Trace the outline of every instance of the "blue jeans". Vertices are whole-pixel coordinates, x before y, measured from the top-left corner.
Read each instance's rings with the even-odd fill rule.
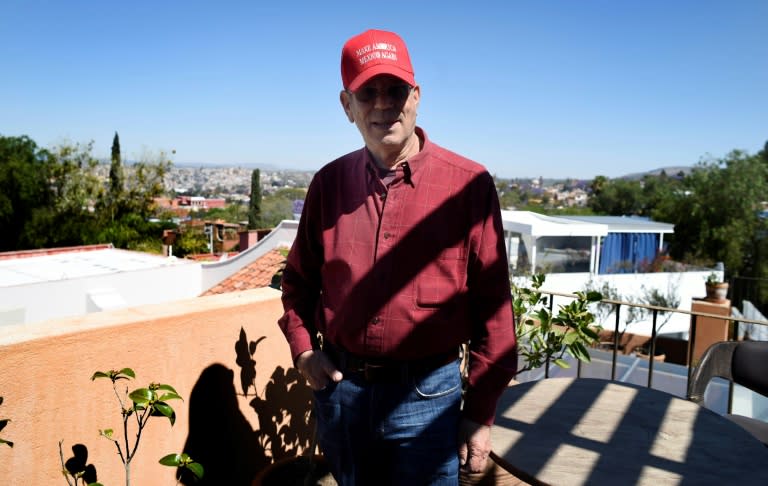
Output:
[[[461,397],[461,380],[458,360],[438,368],[424,375],[409,377],[401,383],[368,383],[354,375],[315,393],[315,404],[320,446],[336,479],[340,486],[410,485],[458,486],[458,431]]]

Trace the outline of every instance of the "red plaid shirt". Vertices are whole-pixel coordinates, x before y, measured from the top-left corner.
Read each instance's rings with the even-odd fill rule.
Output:
[[[323,167],[312,179],[295,239],[282,279],[284,313],[279,323],[288,340],[293,358],[313,347],[309,329],[316,328],[330,341],[357,355],[407,360],[423,358],[457,349],[460,343],[470,342],[469,388],[465,397],[464,414],[474,422],[492,423],[497,399],[516,371],[516,343],[511,305],[507,260],[499,205],[493,179],[482,166],[431,143],[421,129],[416,130],[423,142],[422,151],[398,167],[394,179],[385,187],[367,148],[355,151]]]

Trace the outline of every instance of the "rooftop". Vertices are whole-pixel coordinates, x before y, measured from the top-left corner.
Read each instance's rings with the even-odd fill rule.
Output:
[[[47,250],[0,253],[0,287],[7,287],[86,277],[102,276],[116,273],[183,265],[193,263],[187,260],[166,257],[140,252],[117,249],[109,245],[92,245],[78,247]]]
[[[270,286],[274,276],[282,267],[285,261],[285,257],[280,249],[272,249],[261,257],[253,262],[244,267],[231,276],[222,281],[202,294],[203,296],[212,295],[244,290],[261,288]]]

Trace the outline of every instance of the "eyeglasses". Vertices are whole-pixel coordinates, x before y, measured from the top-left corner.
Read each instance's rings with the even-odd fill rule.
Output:
[[[396,84],[388,86],[383,91],[371,86],[365,86],[352,93],[359,103],[369,103],[375,100],[382,95],[396,103],[402,103],[406,101],[414,87],[407,84]]]

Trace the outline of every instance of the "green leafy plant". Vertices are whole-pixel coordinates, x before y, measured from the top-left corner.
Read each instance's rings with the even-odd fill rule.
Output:
[[[202,465],[196,462],[186,453],[180,454],[169,454],[160,459],[159,463],[163,465],[180,469],[187,469],[193,474],[196,479],[201,479],[204,474],[204,469]]]
[[[707,276],[706,281],[706,285],[709,286],[714,286],[724,283],[720,279],[717,273],[713,272]]]
[[[2,431],[10,421],[10,419],[0,419],[0,431]],[[13,442],[5,440],[1,438],[0,439],[0,444],[5,444],[12,448],[13,446]],[[0,397],[0,404],[1,406],[3,402],[3,398],[1,395]]]
[[[130,368],[124,368],[120,370],[96,371],[90,380],[105,378],[111,380],[113,390],[121,408],[122,426],[122,437],[116,437],[113,429],[99,429],[99,435],[114,443],[125,470],[125,485],[130,486],[130,465],[137,452],[142,432],[152,417],[167,417],[173,427],[176,419],[175,411],[168,401],[182,399],[170,384],[150,383],[147,387],[135,389],[129,393],[127,386],[122,393],[118,389],[118,381],[135,379],[135,372]],[[160,459],[159,464],[189,470],[197,480],[203,477],[204,471],[203,466],[193,460],[186,454],[169,454]],[[86,470],[85,461],[74,470],[65,464],[60,441],[59,446],[64,476],[70,486],[81,484],[91,486],[102,486],[96,482],[86,483]],[[135,430],[135,439],[132,445],[129,439],[130,430]]]
[[[547,304],[547,298],[540,290],[545,280],[543,273],[531,276],[530,288],[512,283],[513,310],[515,318],[519,352],[526,364],[517,372],[522,372],[538,368],[551,362],[562,368],[570,368],[569,364],[564,358],[566,353],[583,362],[590,362],[590,356],[587,348],[598,340],[599,328],[592,327],[596,317],[589,311],[589,305],[603,299],[599,291],[575,292],[575,297],[569,304],[559,306],[557,313],[553,313]]]

